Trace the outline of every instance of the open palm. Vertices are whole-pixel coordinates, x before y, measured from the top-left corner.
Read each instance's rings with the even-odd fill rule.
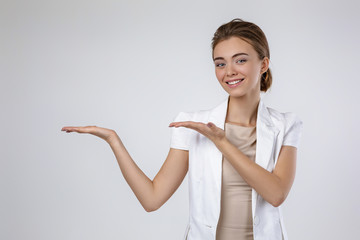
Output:
[[[61,131],[65,131],[68,133],[73,132],[82,133],[86,133],[94,135],[101,138],[106,141],[109,142],[111,138],[115,135],[115,131],[111,129],[103,128],[95,126],[86,126],[80,127],[66,126],[61,129]]]
[[[225,137],[225,131],[217,126],[211,122],[210,122],[206,124],[201,122],[188,121],[184,121],[182,122],[174,122],[170,123],[169,127],[184,127],[192,129],[197,131],[208,138],[216,144],[217,144],[222,141]]]

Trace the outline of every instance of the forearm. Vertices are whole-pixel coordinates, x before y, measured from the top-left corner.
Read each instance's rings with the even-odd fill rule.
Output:
[[[281,183],[280,178],[260,166],[253,161],[244,154],[235,146],[225,138],[225,139],[217,144],[218,149],[222,152],[224,156],[232,165],[241,176],[251,187],[255,189],[257,193],[261,195],[263,198],[274,206],[280,205],[284,199],[284,192]]]
[[[118,135],[114,132],[113,137],[108,142],[114,153],[118,163],[121,171],[125,179],[136,196],[139,201],[146,211],[152,211],[153,207],[152,201],[154,192],[153,187],[153,183],[143,172],[135,163],[126,149]]]

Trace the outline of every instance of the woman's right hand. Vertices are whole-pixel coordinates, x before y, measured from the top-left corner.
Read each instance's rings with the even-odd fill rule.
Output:
[[[61,131],[65,131],[68,133],[73,132],[82,133],[86,133],[94,135],[101,138],[107,142],[110,143],[110,141],[116,134],[116,132],[115,131],[111,129],[103,128],[95,126],[74,127],[71,126],[66,126],[61,129]]]

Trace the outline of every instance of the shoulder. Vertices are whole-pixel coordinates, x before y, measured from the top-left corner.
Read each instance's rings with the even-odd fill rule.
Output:
[[[290,121],[301,121],[300,117],[295,113],[293,112],[282,112],[273,108],[269,107],[266,107],[272,119],[272,120],[279,121],[287,122]]]
[[[299,116],[296,114],[292,112],[281,112],[272,108],[267,107],[267,109],[274,125],[280,130],[279,138],[278,139],[282,142],[281,146],[282,145],[292,146],[297,148],[299,146],[300,140],[302,133],[303,123]]]
[[[273,108],[269,107],[266,107],[272,120],[274,124],[278,126],[282,126],[284,129],[286,131],[294,127],[301,128],[303,124],[303,122],[299,116],[296,113],[292,112],[282,112]]]

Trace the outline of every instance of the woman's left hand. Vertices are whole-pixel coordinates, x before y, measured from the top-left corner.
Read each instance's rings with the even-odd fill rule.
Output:
[[[206,124],[201,122],[188,121],[185,121],[181,122],[174,122],[170,123],[169,127],[184,127],[189,128],[195,130],[208,138],[212,141],[213,141],[215,145],[217,145],[225,139],[226,139],[225,135],[225,131],[217,126],[211,122],[210,122]]]

